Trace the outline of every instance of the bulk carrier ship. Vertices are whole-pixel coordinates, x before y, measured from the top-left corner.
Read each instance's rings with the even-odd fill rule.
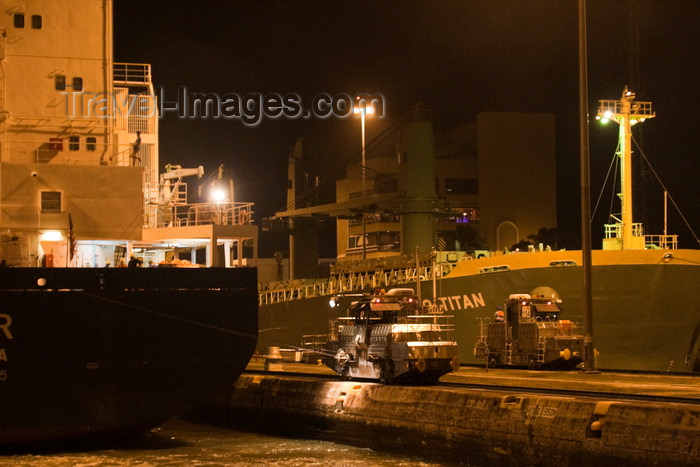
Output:
[[[257,272],[255,268],[197,268],[195,254],[187,261],[174,258],[175,239],[185,235],[207,246],[206,266],[221,266],[217,253],[223,244],[256,236],[242,220],[253,205],[220,198],[217,204],[188,205],[183,177],[202,174],[202,169],[171,168],[159,176],[158,115],[148,64],[114,63],[112,53],[112,2],[108,0],[48,0],[24,1],[2,0],[0,55],[0,385],[0,445],[3,449],[17,444],[122,436],[148,429],[194,409],[227,390],[244,369],[257,343]],[[116,267],[131,257],[130,264],[152,263],[161,267]]]

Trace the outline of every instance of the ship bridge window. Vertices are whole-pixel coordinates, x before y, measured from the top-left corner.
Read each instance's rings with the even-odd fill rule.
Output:
[[[74,77],[72,80],[72,91],[82,91],[83,89],[83,78],[81,77]]]
[[[24,28],[25,24],[25,15],[22,13],[17,13],[13,15],[14,27],[17,28]]]
[[[86,140],[86,149],[89,151],[95,151],[96,149],[96,137],[87,137]]]
[[[66,87],[66,76],[64,75],[56,75],[55,78],[55,89],[59,91],[65,91]]]
[[[32,15],[31,20],[31,27],[34,29],[41,29],[42,27],[42,16],[40,15]]]
[[[40,195],[41,207],[41,212],[62,212],[61,208],[62,206],[62,193],[59,191],[41,191]]]
[[[69,150],[72,151],[78,151],[80,148],[80,137],[78,136],[70,136],[69,139]]]

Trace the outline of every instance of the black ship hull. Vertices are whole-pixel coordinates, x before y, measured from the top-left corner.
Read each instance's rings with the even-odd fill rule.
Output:
[[[147,429],[191,410],[224,392],[242,372],[255,348],[257,339],[256,269],[199,269],[191,268],[84,269],[2,268],[0,274],[0,445],[62,439],[124,435]]]

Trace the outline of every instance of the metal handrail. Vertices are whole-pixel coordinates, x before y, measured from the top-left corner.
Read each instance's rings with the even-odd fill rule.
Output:
[[[157,227],[178,227],[202,225],[247,225],[255,223],[252,216],[254,203],[250,202],[226,202],[224,203],[203,203],[183,204],[173,205],[165,207],[166,211],[159,216]]]
[[[135,63],[120,63],[122,62],[113,64],[113,80],[115,84],[147,84],[152,82],[151,68],[151,64]]]

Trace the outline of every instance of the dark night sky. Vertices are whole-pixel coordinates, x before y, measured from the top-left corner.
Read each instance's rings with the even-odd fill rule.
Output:
[[[163,88],[166,98],[174,100],[180,85],[191,91],[219,93],[297,93],[308,103],[316,93],[379,92],[385,97],[386,117],[367,121],[367,143],[418,102],[433,110],[437,132],[474,122],[478,111],[552,112],[557,115],[558,224],[564,230],[580,233],[580,207],[578,109],[577,1],[573,0],[473,0],[440,2],[274,1],[166,1],[114,0],[115,61],[153,64],[154,84]],[[696,0],[588,0],[589,98],[590,113],[595,116],[598,99],[617,99],[627,83],[639,99],[652,101],[658,117],[645,123],[641,137],[643,150],[696,233],[700,232],[697,198],[699,132],[695,120],[700,101],[698,95],[700,2]],[[252,128],[235,119],[180,119],[171,113],[160,120],[161,164],[203,165],[209,173],[221,163],[233,171],[237,200],[256,202],[256,221],[281,209],[285,203],[287,156],[296,137],[304,137],[305,156],[313,158],[321,176],[360,155],[360,127],[358,119],[267,119]],[[617,124],[601,127],[593,121],[590,132],[592,205],[596,200],[616,146]],[[644,203],[635,198],[635,220],[644,220],[648,233],[663,233],[662,189],[650,178]],[[680,235],[682,247],[699,247],[675,211],[669,214],[669,231]],[[592,225],[593,246],[598,248],[611,197],[608,189]],[[260,252],[270,254],[264,244]]]

